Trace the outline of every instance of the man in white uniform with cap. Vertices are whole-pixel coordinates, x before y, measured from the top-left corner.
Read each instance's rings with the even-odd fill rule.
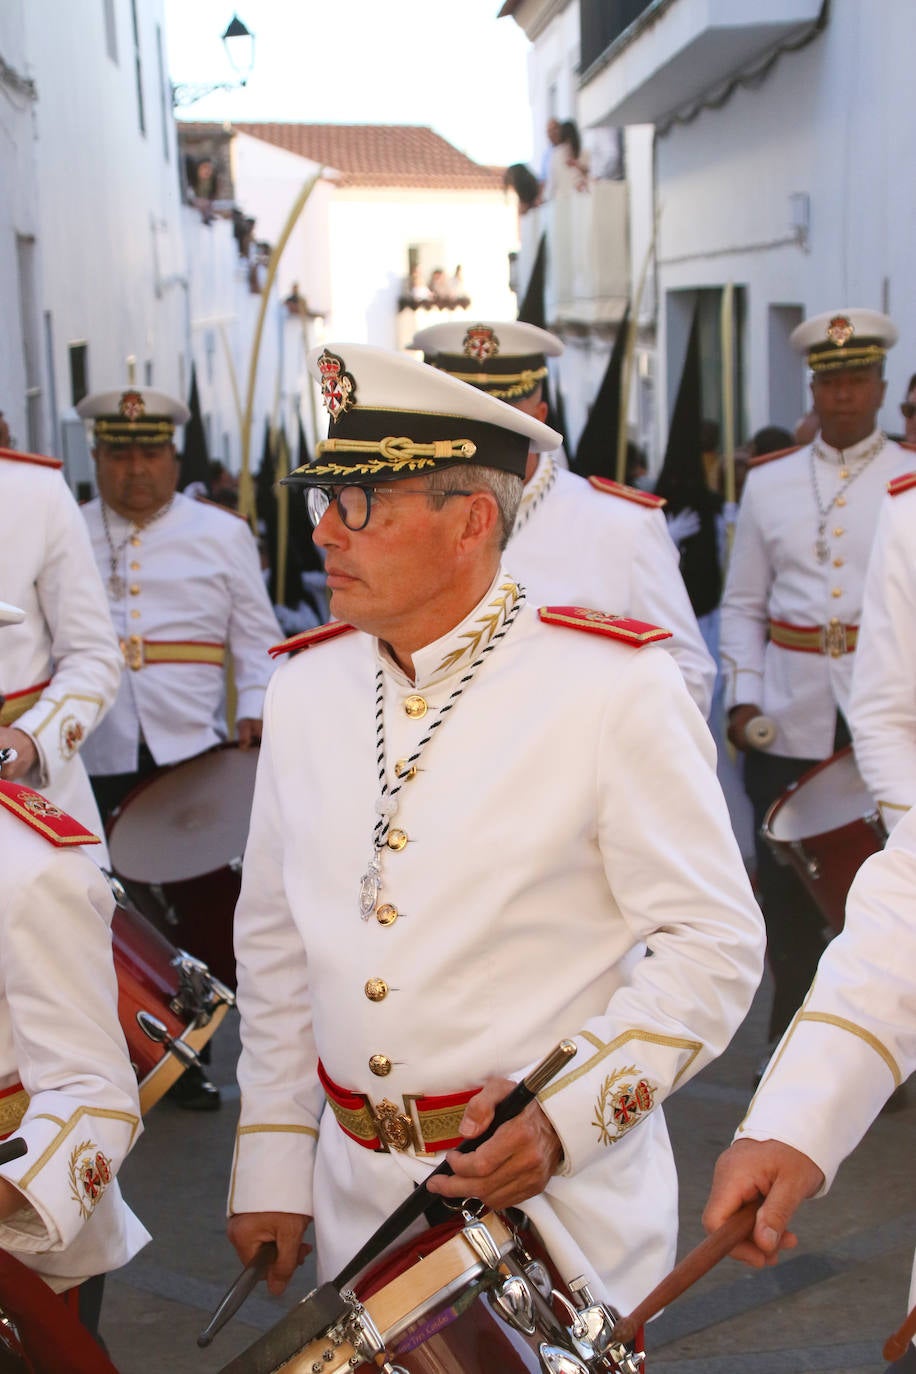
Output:
[[[771,1045],[781,1036],[809,985],[824,945],[824,918],[791,868],[778,864],[758,832],[769,806],[810,768],[849,742],[846,718],[867,565],[886,483],[907,471],[912,457],[877,429],[876,419],[884,398],[883,361],[898,332],[888,317],[870,310],[844,309],[819,315],[797,327],[790,341],[807,358],[820,431],[812,443],[751,465],[743,493],[721,611],[721,655],[730,741],[745,754],[744,784],[753,806],[757,843],[758,887],[767,927],[767,957],[775,988],[768,1035]],[[773,721],[776,733],[766,753],[750,747],[745,727],[760,714]]]
[[[854,668],[849,713],[856,759],[863,778],[876,800],[885,826],[890,832],[916,800],[916,471],[889,482],[889,492],[883,504],[866,579],[862,617]]]
[[[794,1247],[795,1237],[788,1229],[797,1206],[806,1198],[826,1194],[842,1161],[853,1151],[889,1096],[916,1068],[916,810],[910,810],[896,827],[885,850],[864,862],[849,891],[844,930],[823,953],[811,991],[775,1054],[732,1145],[719,1160],[703,1223],[713,1231],[745,1202],[763,1195],[752,1238],[732,1253],[754,1266],[775,1263],[781,1249]],[[916,1351],[912,1346],[894,1368],[916,1371]],[[916,1304],[916,1268],[908,1304]]]
[[[23,621],[0,635],[0,748],[15,748],[17,759],[0,769],[0,777],[41,788],[49,799],[101,836],[101,821],[81,755],[84,744],[115,699],[121,675],[121,657],[108,612],[108,607],[80,511],[62,475],[60,460],[0,448],[0,507],[5,525],[0,547],[0,594],[26,611]],[[95,849],[100,863],[108,858],[103,842]]]
[[[107,591],[111,616],[126,666],[115,703],[84,757],[103,815],[109,816],[141,778],[161,767],[195,757],[224,741],[225,664],[231,655],[237,703],[236,726],[240,748],[249,749],[259,742],[264,694],[272,666],[267,652],[280,633],[264,586],[256,544],[246,521],[226,508],[176,492],[180,466],[173,441],[175,426],[188,420],[187,406],[150,388],[128,387],[122,391],[94,394],[80,402],[77,413],[94,424],[94,455],[99,496],[83,508],[96,561]],[[196,1110],[219,1107],[219,1094],[193,1065],[172,1089],[173,1099]]]
[[[136,1080],[119,1022],[110,928],[115,903],[106,877],[88,855],[99,838],[43,795],[17,781],[0,781],[0,846],[4,891],[0,904],[0,1139],[16,1134],[28,1144],[25,1156],[0,1165],[0,1247],[37,1272],[54,1292],[63,1293],[126,1263],[150,1237],[122,1200],[115,1175],[142,1130]],[[101,1298],[100,1285],[89,1284],[80,1294],[80,1314],[92,1328],[97,1314],[88,1310]],[[0,636],[5,637],[24,619],[22,611],[0,602]]]
[[[678,566],[678,556],[662,515],[663,499],[604,477],[582,478],[560,466],[550,452],[529,453],[523,497],[505,560],[532,600],[572,603],[656,623],[672,631],[665,645],[678,664],[690,692],[705,718],[709,713],[716,671],[699,629]],[[430,364],[543,422],[549,410],[544,394],[548,358],[563,354],[563,342],[552,333],[523,322],[469,322],[459,320],[440,323],[419,331],[412,342]]]
[[[304,1232],[314,1216],[320,1274],[331,1276],[463,1136],[478,1135],[513,1082],[562,1038],[575,1038],[579,1055],[530,1107],[473,1154],[448,1154],[456,1175],[433,1183],[442,1194],[478,1196],[494,1207],[523,1203],[567,1279],[584,1273],[624,1308],[650,1289],[675,1256],[677,1179],[660,1103],[723,1048],[746,1012],[762,966],[762,928],[718,784],[712,740],[655,626],[572,607],[536,608],[500,558],[516,516],[529,451],[555,448],[557,435],[526,414],[407,357],[344,343],[310,357],[330,418],[330,436],[288,481],[305,487],[337,620],[287,642],[294,655],[272,678],[235,930],[243,1049],[238,1069],[242,1103],[229,1200],[231,1238],[246,1264],[264,1239],[279,1244],[269,1283],[279,1291],[297,1263]]]

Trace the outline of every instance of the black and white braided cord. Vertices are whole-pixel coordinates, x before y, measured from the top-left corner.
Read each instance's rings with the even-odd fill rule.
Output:
[[[535,492],[527,503],[523,500],[518,512],[513,530],[512,537],[518,534],[527,523],[548,494],[556,482],[557,470],[557,464],[552,458],[548,457],[547,462],[548,467],[540,489]]]

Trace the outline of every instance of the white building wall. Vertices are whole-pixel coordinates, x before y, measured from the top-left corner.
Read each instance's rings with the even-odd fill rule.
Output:
[[[806,48],[780,58],[763,81],[751,89],[737,89],[719,110],[706,110],[690,123],[674,126],[657,140],[658,197],[661,204],[659,277],[661,293],[721,285],[729,281],[747,288],[748,311],[744,341],[748,432],[770,422],[769,307],[797,304],[808,314],[849,305],[888,309],[901,331],[901,342],[888,358],[888,401],[881,418],[893,432],[902,428],[897,407],[916,364],[916,287],[912,267],[916,188],[907,171],[906,137],[912,126],[910,55],[916,43],[916,7],[908,0],[883,0],[879,24],[860,0],[833,0],[826,31]],[[668,310],[660,311],[660,416],[663,430],[676,384],[680,349],[667,335]],[[810,206],[810,236],[807,246],[793,240],[791,196],[807,195]],[[798,361],[799,394],[803,394],[803,363]]]

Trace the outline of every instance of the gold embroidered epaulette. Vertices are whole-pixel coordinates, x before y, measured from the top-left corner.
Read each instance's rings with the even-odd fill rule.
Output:
[[[39,793],[18,783],[0,780],[0,805],[46,839],[56,847],[96,844],[101,842],[99,838]]]
[[[273,659],[288,653],[293,653],[312,648],[319,644],[329,641],[353,630],[355,627],[345,622],[332,622],[308,629],[270,648],[268,652]]]
[[[232,507],[206,497],[198,495],[194,498],[198,502],[215,508],[244,521],[247,523],[247,518],[243,513]]]
[[[567,627],[604,636],[630,645],[635,648],[672,638],[672,632],[645,622],[600,611],[576,606],[540,607],[538,614],[541,621],[548,624]]]
[[[901,494],[916,487],[916,471],[910,473],[904,474],[888,482],[887,489],[889,495],[893,497]]]
[[[747,464],[747,471],[751,470],[799,451],[804,446],[800,445],[796,445],[782,450],[768,453],[750,459]]]
[[[629,486],[608,478],[592,475],[587,480],[593,488],[603,493],[613,495],[650,508],[658,509],[664,507],[666,503],[666,498]]]
[[[16,451],[0,447],[0,459],[52,468],[58,470],[62,469],[63,465],[62,460],[53,457]]]

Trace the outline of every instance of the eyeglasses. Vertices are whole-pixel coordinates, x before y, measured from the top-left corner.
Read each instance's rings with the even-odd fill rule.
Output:
[[[456,496],[471,496],[473,492],[466,490],[456,490],[440,491],[428,488],[379,487],[349,485],[326,487],[309,487],[306,494],[307,511],[313,527],[317,527],[333,500],[336,504],[339,517],[346,528],[354,532],[362,531],[369,522],[373,501],[380,495],[401,495],[414,494],[442,500]]]
[[[912,418],[916,413],[916,404],[906,401],[908,402],[901,403],[900,410],[903,417],[908,420]]]

